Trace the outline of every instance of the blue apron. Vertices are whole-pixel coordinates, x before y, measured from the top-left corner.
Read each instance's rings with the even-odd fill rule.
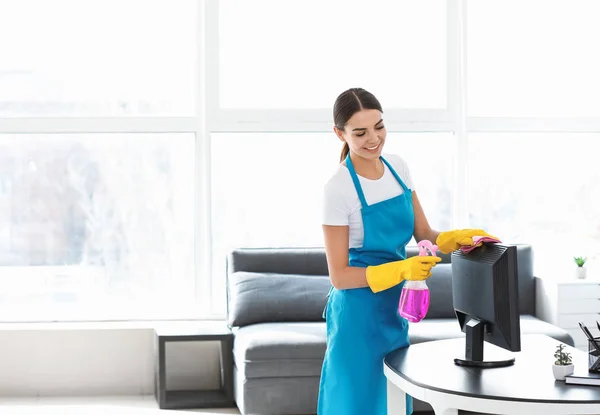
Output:
[[[326,319],[327,333],[327,348],[322,369],[318,405],[318,415],[387,415],[387,387],[383,367],[383,359],[389,352],[409,345],[408,321],[398,314],[397,307],[403,283],[399,285],[375,294],[369,287],[343,290],[332,288],[323,315]],[[364,232],[363,247],[349,249],[349,266],[364,267],[406,259],[406,244],[411,240],[414,230],[414,215],[411,192],[386,160],[380,157],[404,190],[401,195],[368,206],[349,155],[346,163],[362,205],[362,217]],[[412,414],[412,397],[406,395],[407,414]]]

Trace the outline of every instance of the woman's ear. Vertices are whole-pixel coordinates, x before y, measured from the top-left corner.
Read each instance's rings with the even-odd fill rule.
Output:
[[[333,129],[336,135],[340,141],[344,142],[346,141],[343,135],[343,130],[340,130],[338,127],[334,126]]]

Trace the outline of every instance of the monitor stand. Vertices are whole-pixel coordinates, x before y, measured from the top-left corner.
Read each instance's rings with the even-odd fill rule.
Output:
[[[514,357],[507,357],[507,353],[496,353],[491,349],[486,352],[486,360],[483,359],[484,351],[484,341],[485,323],[472,317],[467,324],[465,324],[466,341],[464,358],[454,358],[455,365],[463,366],[485,368],[505,367],[514,364]]]

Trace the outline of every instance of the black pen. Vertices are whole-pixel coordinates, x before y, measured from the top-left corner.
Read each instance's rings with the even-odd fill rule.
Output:
[[[591,368],[593,370],[597,370],[600,366],[600,354],[597,359],[594,363]],[[600,345],[600,336],[596,342],[594,339],[594,344],[598,345],[599,343]],[[600,322],[596,320],[596,324],[600,332]]]
[[[596,342],[596,341],[585,325],[581,322],[578,323],[578,324],[588,339],[593,345],[597,352],[598,352],[599,356],[595,363],[594,363],[590,369],[595,371],[600,363],[600,347]]]
[[[595,339],[591,333],[587,328],[582,322],[579,322],[579,325],[582,330],[586,336],[592,343],[594,346],[596,350],[600,355],[600,346],[597,344]]]

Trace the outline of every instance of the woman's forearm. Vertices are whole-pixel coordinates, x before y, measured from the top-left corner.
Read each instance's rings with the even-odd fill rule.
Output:
[[[437,231],[433,229],[430,229],[425,233],[421,235],[416,235],[415,233],[415,238],[417,242],[417,243],[423,240],[427,240],[431,242],[432,244],[436,244],[437,237],[438,237],[441,232]]]
[[[350,289],[367,287],[368,285],[366,277],[366,268],[349,266],[339,269],[330,271],[330,278],[334,287],[338,289]]]
[[[427,238],[432,244],[436,244],[437,239],[439,235],[441,232],[431,229]]]

